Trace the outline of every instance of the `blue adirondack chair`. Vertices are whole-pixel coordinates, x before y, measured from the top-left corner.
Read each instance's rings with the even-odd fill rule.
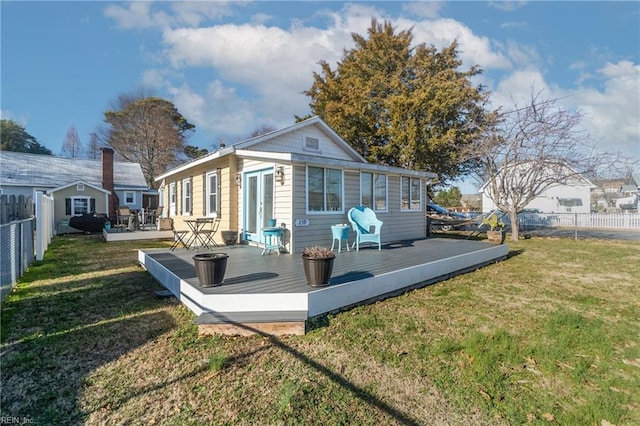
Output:
[[[364,206],[358,206],[350,209],[348,213],[348,219],[350,222],[352,227],[356,234],[356,240],[352,246],[355,246],[357,251],[359,250],[359,245],[364,242],[377,243],[379,251],[381,249],[380,234],[383,223],[376,216],[373,210]]]

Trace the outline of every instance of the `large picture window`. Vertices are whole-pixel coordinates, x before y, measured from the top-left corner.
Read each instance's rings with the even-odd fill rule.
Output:
[[[401,177],[401,203],[402,201],[401,209],[407,211],[417,211],[421,210],[421,181],[419,178],[409,177]]]
[[[361,204],[376,211],[387,211],[387,176],[383,174],[378,174],[365,172],[361,172]]]
[[[307,210],[310,212],[343,212],[343,175],[342,170],[309,166],[307,170]]]
[[[218,172],[210,172],[205,175],[206,183],[205,193],[206,195],[206,216],[216,216],[219,211],[219,201],[218,178]]]
[[[182,215],[190,215],[192,210],[192,197],[191,178],[182,181]]]

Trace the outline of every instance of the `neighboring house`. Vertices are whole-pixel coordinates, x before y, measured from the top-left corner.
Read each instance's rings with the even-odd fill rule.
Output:
[[[599,207],[606,211],[610,211],[610,208],[615,208],[623,211],[634,212],[639,211],[640,207],[640,174],[635,173],[626,178],[622,178],[601,180],[597,182],[597,187],[592,192],[592,198]]]
[[[307,246],[331,244],[331,225],[348,223],[347,212],[352,206],[365,205],[371,207],[383,223],[381,237],[383,242],[420,238],[426,236],[426,184],[437,176],[432,173],[408,170],[369,163],[317,116],[286,128],[271,132],[218,150],[159,176],[161,199],[166,216],[174,218],[174,227],[185,230],[184,220],[207,216],[220,218],[220,230],[238,231],[241,241],[262,246],[264,240],[262,229],[268,226],[269,219],[274,218],[279,226],[285,226],[284,241],[287,251],[300,252]]]
[[[591,213],[591,190],[596,187],[591,181],[579,175],[569,177],[567,182],[563,184],[556,184],[551,186],[545,190],[527,205],[524,209],[537,210],[542,213]],[[482,195],[482,209],[485,213],[496,209],[495,205],[488,195],[488,183],[486,183],[478,190]],[[549,173],[555,173],[550,170]],[[573,176],[573,171],[570,172]]]
[[[47,193],[54,197],[56,223],[74,216],[92,212],[103,214],[108,214],[110,218],[115,219],[117,205],[125,205],[133,209],[143,208],[143,195],[149,191],[140,164],[114,161],[113,150],[107,148],[102,150],[102,160],[94,160],[69,158],[4,151],[0,151],[0,190],[6,195],[24,195],[33,198],[38,190]]]

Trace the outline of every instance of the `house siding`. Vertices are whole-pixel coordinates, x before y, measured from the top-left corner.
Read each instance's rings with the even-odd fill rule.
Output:
[[[258,144],[252,147],[251,150],[273,152],[287,152],[299,154],[316,155],[329,158],[352,161],[355,159],[346,152],[331,140],[327,134],[321,130],[320,126],[315,125],[297,130],[291,132]],[[312,151],[304,148],[304,141],[307,136],[319,139],[319,151]]]
[[[331,226],[340,223],[349,223],[347,216],[348,210],[352,207],[360,205],[360,172],[353,170],[344,170],[343,179],[344,190],[343,211],[339,213],[313,214],[306,214],[306,166],[298,164],[295,168],[295,183],[294,197],[298,202],[294,204],[294,221],[298,219],[305,219],[309,220],[309,226],[301,226],[292,228],[293,242],[292,246],[294,252],[301,252],[306,247],[316,245],[331,245],[332,239]],[[421,211],[401,211],[400,194],[400,176],[387,174],[388,192],[388,212],[376,212],[377,217],[384,222],[381,231],[381,239],[382,243],[403,240],[422,238],[426,237],[426,223],[424,201],[424,180],[423,183],[423,201]],[[351,244],[356,239],[352,230],[349,240]]]
[[[95,213],[100,214],[106,214],[107,208],[106,194],[103,192],[85,185],[85,191],[78,191],[76,185],[53,192],[52,194],[54,198],[54,219],[56,224],[61,220],[70,218],[74,215],[66,215],[66,206],[65,199],[73,197],[87,197],[95,199]]]
[[[164,181],[165,187],[161,203],[165,206],[167,217],[172,217],[174,221],[174,227],[179,230],[186,230],[189,226],[183,221],[206,216],[204,193],[206,173],[220,170],[219,192],[220,208],[220,223],[219,230],[238,230],[237,209],[237,189],[235,183],[235,175],[236,165],[234,159],[226,157],[215,161],[211,161],[174,175]],[[182,198],[183,194],[182,183],[186,179],[191,179],[191,198],[192,206],[190,215],[182,214]],[[169,192],[168,188],[171,183],[176,183],[176,211],[174,216],[169,216]],[[222,243],[221,231],[214,238],[217,243]]]

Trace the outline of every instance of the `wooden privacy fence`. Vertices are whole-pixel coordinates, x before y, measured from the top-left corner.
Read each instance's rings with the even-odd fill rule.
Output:
[[[19,220],[30,218],[34,216],[34,204],[31,198],[23,195],[16,196],[16,195],[5,195],[0,195],[0,224],[4,224]]]
[[[53,235],[54,215],[54,209],[53,198],[38,191],[35,202],[35,217],[33,216],[34,208],[30,197],[12,197],[2,196],[2,217],[12,218],[16,218],[31,212],[28,218],[15,219],[6,223],[0,224],[0,300],[4,300],[8,295],[17,281],[34,259],[42,260]]]

